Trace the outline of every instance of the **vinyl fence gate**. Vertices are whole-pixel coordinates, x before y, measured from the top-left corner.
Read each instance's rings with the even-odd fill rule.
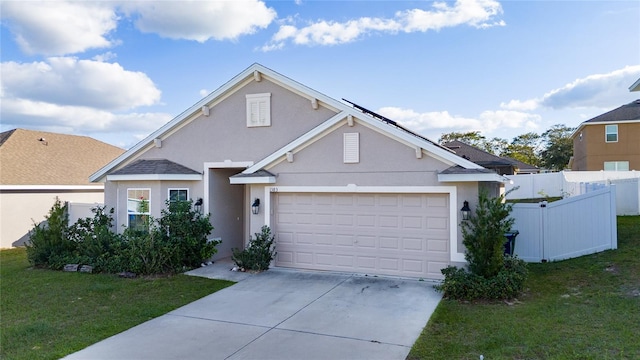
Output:
[[[515,244],[515,254],[520,258],[528,262],[553,261],[567,259],[611,249],[617,249],[617,230],[616,217],[615,186],[609,186],[581,195],[568,198],[551,203],[543,202],[536,204],[514,204],[511,215],[515,220],[513,228],[519,231]]]

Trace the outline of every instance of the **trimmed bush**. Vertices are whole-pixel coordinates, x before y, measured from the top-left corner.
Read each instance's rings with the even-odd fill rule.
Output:
[[[124,270],[123,266],[127,262],[123,260],[121,255],[123,246],[121,236],[111,231],[113,224],[113,216],[114,210],[106,211],[104,206],[98,206],[90,210],[94,213],[93,217],[80,219],[69,228],[69,239],[76,243],[77,258],[76,263],[89,264],[94,267],[93,272],[119,272]]]
[[[515,298],[523,291],[528,272],[525,261],[516,257],[507,256],[504,257],[504,266],[495,277],[487,278],[474,274],[463,269],[454,266],[450,266],[442,270],[445,280],[442,284],[435,286],[436,290],[443,292],[444,297],[455,300],[476,300],[481,299],[490,300],[511,299]]]
[[[266,225],[261,228],[261,233],[255,233],[255,239],[250,239],[248,246],[244,250],[232,249],[232,259],[238,267],[245,270],[260,271],[268,270],[270,263],[274,258],[276,254],[275,248],[273,246],[275,236],[271,233],[271,229]]]

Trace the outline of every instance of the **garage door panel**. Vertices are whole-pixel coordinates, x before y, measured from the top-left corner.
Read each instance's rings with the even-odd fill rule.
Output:
[[[350,271],[392,275],[441,278],[440,269],[448,264],[449,252],[449,225],[448,194],[303,194],[280,194],[275,195],[275,232],[277,236],[277,250],[276,265],[281,266],[325,270]]]

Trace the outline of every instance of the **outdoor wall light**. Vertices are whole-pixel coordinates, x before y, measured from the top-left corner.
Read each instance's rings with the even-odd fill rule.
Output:
[[[468,201],[465,200],[463,203],[463,207],[461,208],[462,220],[469,220],[469,219],[471,212]]]
[[[196,202],[194,204],[194,208],[196,211],[196,212],[200,213],[202,208],[203,203],[203,199],[202,198],[198,198]]]
[[[260,204],[260,199],[258,198],[256,198],[251,206],[251,210],[254,215],[255,215],[259,214]]]

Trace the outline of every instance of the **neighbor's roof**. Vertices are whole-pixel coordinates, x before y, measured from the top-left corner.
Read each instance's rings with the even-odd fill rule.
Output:
[[[571,135],[573,139],[585,126],[590,125],[606,124],[612,122],[640,122],[640,99],[633,101],[632,102],[600,115],[581,123]]]
[[[504,156],[506,157],[502,157],[502,158],[512,162],[520,171],[532,171],[530,170],[536,171],[540,169],[536,166],[522,162],[522,161],[509,157]]]
[[[125,150],[94,139],[89,137],[20,129],[15,129],[0,133],[0,185],[94,185],[88,180],[91,174],[122,154]]]
[[[624,105],[586,121],[582,123],[584,124],[604,122],[614,122],[627,121],[640,120],[640,98],[628,104]]]
[[[454,151],[458,155],[464,158],[484,167],[489,166],[512,166],[514,162],[489,153],[485,151],[457,140],[456,140],[442,144],[446,147]]]

